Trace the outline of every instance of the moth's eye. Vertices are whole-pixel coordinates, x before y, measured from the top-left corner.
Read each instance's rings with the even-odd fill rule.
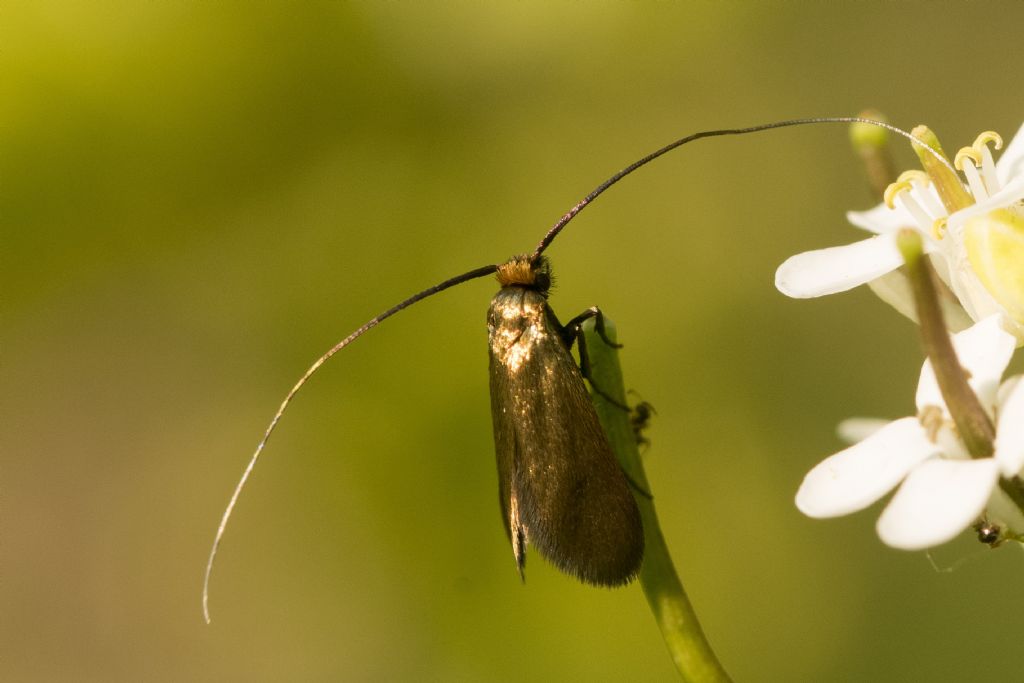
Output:
[[[537,290],[544,292],[550,289],[551,281],[550,274],[543,272],[539,272],[535,274],[534,285]]]

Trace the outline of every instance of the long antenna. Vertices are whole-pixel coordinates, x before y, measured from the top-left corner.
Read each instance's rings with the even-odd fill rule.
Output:
[[[209,556],[204,577],[202,598],[204,619],[210,624],[210,616],[208,603],[210,579],[214,563],[226,526],[241,492],[252,472],[267,442],[293,397],[307,381],[328,359],[384,320],[417,302],[456,285],[494,273],[497,269],[497,265],[488,265],[470,271],[437,284],[414,295],[371,319],[329,350],[314,362],[288,393],[275,414],[249,461],[237,485],[221,518]]]
[[[661,156],[681,146],[699,139],[719,136],[740,135],[781,128],[803,125],[830,123],[863,123],[880,127],[900,135],[925,148],[956,175],[956,170],[940,152],[908,132],[890,124],[862,117],[812,117],[779,121],[742,128],[710,130],[694,133],[672,142],[631,164],[604,181],[559,219],[540,242],[531,256],[531,262],[535,263],[566,225],[581,211],[602,193],[623,178]]]

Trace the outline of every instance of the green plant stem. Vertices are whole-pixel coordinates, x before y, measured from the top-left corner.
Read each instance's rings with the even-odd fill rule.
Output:
[[[635,487],[634,495],[640,509],[645,535],[645,555],[639,578],[642,588],[674,662],[683,679],[691,683],[726,682],[732,681],[712,650],[675,569],[660,528],[652,497],[652,491],[644,471],[628,411],[624,409],[626,397],[617,349],[608,345],[595,330],[594,319],[584,322],[583,329],[590,379],[603,394],[591,392],[598,415],[621,465]],[[610,341],[615,341],[615,327],[605,318],[605,334]]]
[[[906,272],[911,284],[924,348],[933,368],[940,391],[954,421],[960,436],[972,458],[989,458],[994,454],[995,428],[968,382],[966,374],[960,363],[945,325],[936,289],[936,276],[924,253],[921,237],[912,230],[905,229],[900,232],[897,243],[906,264]],[[1024,514],[1024,484],[1019,477],[1000,478],[999,486]]]
[[[969,385],[964,371],[960,364],[944,322],[936,290],[932,269],[923,252],[922,240],[916,232],[906,229],[900,232],[898,243],[906,265],[906,271],[913,291],[923,345],[931,363],[942,395],[968,451],[973,458],[987,458],[993,456],[995,429],[976,395]]]

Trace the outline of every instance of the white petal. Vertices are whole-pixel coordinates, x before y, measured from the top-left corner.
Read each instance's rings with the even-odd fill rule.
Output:
[[[923,430],[916,419],[907,417],[890,423],[864,440],[827,458],[807,474],[796,496],[796,505],[800,511],[811,517],[822,518],[844,515],[863,509],[878,500],[902,480],[913,467],[930,456],[938,454],[937,447],[928,441]]]
[[[1002,328],[999,315],[994,315],[984,319],[966,330],[953,335],[953,345],[961,365],[968,372],[968,382],[985,408],[990,410],[994,405],[1000,379],[1012,356],[1017,340]],[[929,359],[923,365],[916,397],[916,404],[919,411],[930,405],[945,406]]]
[[[969,383],[986,407],[994,406],[1000,380],[1012,357],[1016,344],[1016,339],[1002,328],[1000,315],[991,315],[953,337],[954,347],[962,365],[969,374]]]
[[[943,250],[936,250],[929,255],[929,260],[933,268],[938,276],[947,287],[951,284],[951,265],[949,257]]]
[[[1017,385],[1024,379],[1024,374],[1019,374],[1008,378],[1001,384],[997,396],[997,410],[996,408],[997,417],[1000,413],[1000,407],[1006,404],[1012,392],[1016,390]]]
[[[837,434],[840,440],[850,444],[859,443],[890,423],[890,420],[875,418],[849,418],[840,422],[837,426]]]
[[[955,212],[948,220],[947,226],[950,233],[959,236],[964,225],[968,220],[976,216],[985,215],[994,210],[1011,206],[1018,203],[1024,196],[1024,169],[1020,169],[1013,178],[1005,182],[1002,189],[987,199]]]
[[[894,232],[901,227],[918,225],[915,219],[902,205],[897,204],[895,209],[891,209],[883,203],[867,211],[848,211],[846,215],[848,221],[856,227],[878,234],[885,234]]]
[[[790,257],[777,269],[775,283],[780,292],[794,298],[810,298],[845,291],[876,278],[902,265],[902,258],[895,244],[894,235],[874,237],[847,245],[806,252]]]
[[[1024,466],[1024,381],[1015,378],[1007,393],[1000,392],[997,431],[995,442],[995,457],[1004,476],[1009,477],[1017,475]]]
[[[846,215],[848,221],[856,227],[878,234],[885,234],[894,232],[903,227],[921,228],[915,216],[903,206],[901,202],[897,201],[892,209],[882,203],[867,211],[849,211]],[[928,185],[928,197],[922,196],[919,188],[915,188],[911,191],[911,195],[926,212],[930,206],[943,206],[933,185]],[[944,213],[933,217],[935,218],[943,217]]]
[[[917,319],[916,310],[912,291],[907,277],[904,271],[900,269],[896,269],[868,282],[868,286],[881,300],[894,308],[900,313],[916,323]]]
[[[982,512],[990,496],[998,477],[998,467],[994,459],[966,460],[952,460],[936,458],[918,465],[908,476],[878,520],[877,531],[882,541],[893,547],[909,550],[925,549],[949,541],[970,525]]]
[[[1007,184],[1011,178],[1024,174],[1024,126],[1023,124],[1012,140],[1000,156],[996,163],[997,175],[1002,185]]]

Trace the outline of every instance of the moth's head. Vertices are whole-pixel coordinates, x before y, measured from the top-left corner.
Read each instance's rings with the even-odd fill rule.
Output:
[[[551,267],[546,257],[541,257],[532,263],[530,255],[522,254],[513,257],[497,267],[496,276],[502,288],[513,286],[523,287],[534,290],[546,296],[552,285]]]

